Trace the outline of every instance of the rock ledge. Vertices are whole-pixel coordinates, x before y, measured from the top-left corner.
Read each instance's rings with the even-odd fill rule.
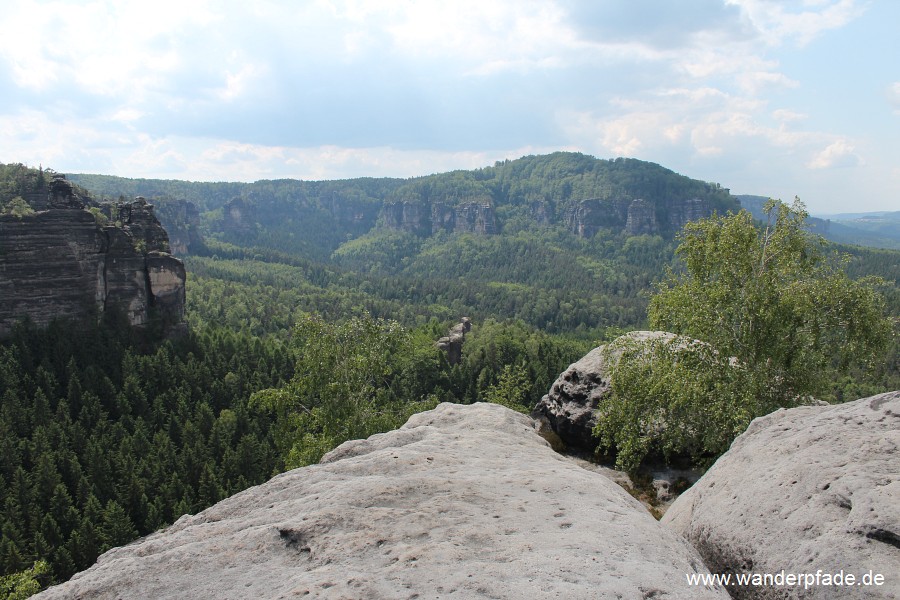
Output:
[[[185,516],[165,530],[103,555],[94,567],[37,596],[42,599],[61,598],[340,598],[728,598],[724,591],[686,586],[686,574],[706,571],[697,553],[682,538],[659,525],[639,504],[612,481],[574,465],[553,451],[535,432],[532,420],[499,405],[444,405],[412,417],[402,429],[345,444],[326,456],[321,464],[288,472],[225,500],[195,516]]]

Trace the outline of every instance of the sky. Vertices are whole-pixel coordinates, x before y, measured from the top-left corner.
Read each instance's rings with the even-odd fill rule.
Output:
[[[737,194],[756,194],[791,200],[798,195],[812,214],[900,209],[900,2],[893,0],[381,0],[206,0],[96,0],[74,1],[6,0],[0,23],[0,162],[19,162],[63,172],[206,181],[250,181],[281,178],[336,179],[365,176],[410,177],[492,165],[495,161],[562,150],[583,152],[600,158],[631,157],[654,162],[693,178],[720,183]]]

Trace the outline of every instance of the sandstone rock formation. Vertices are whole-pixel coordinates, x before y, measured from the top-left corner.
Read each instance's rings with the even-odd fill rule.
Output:
[[[94,567],[35,597],[40,599],[71,598],[115,599],[120,598],[355,598],[376,599],[437,598],[728,598],[723,590],[687,586],[686,574],[707,572],[697,554],[682,538],[660,526],[638,503],[611,480],[581,468],[553,452],[534,431],[531,419],[498,405],[480,404],[469,406],[442,404],[437,409],[413,416],[402,429],[342,445],[323,459],[323,464],[291,471],[225,500],[195,516],[185,516],[165,530],[102,555]]]
[[[592,450],[597,444],[592,435],[593,428],[596,424],[595,412],[600,398],[611,389],[603,353],[606,345],[595,348],[578,361],[570,365],[558,378],[534,408],[531,416],[536,419],[545,419],[551,428],[566,445],[585,450]]]
[[[121,226],[101,226],[90,212],[83,210],[84,202],[63,179],[57,177],[51,185],[47,200],[39,205],[45,208],[21,218],[9,215],[0,216],[0,334],[6,333],[18,319],[26,316],[39,325],[45,325],[55,318],[81,319],[116,309],[125,314],[132,325],[140,326],[149,323],[151,311],[156,311],[167,323],[176,324],[183,318],[185,273],[183,262],[168,254],[168,237],[153,214],[152,206],[141,199],[134,202],[107,206],[106,210]]]
[[[687,222],[708,217],[713,213],[708,201],[697,198],[682,199],[676,198],[654,201],[639,198],[632,200],[623,198],[613,199],[602,199],[596,198],[577,201],[567,209],[564,218],[567,229],[578,236],[588,238],[593,237],[600,229],[625,230],[629,235],[656,234],[671,236],[678,232]]]
[[[703,199],[697,198],[690,198],[692,199],[680,200],[670,199],[666,201],[665,208],[667,215],[667,225],[669,230],[673,232],[677,232],[689,222],[709,217],[712,213],[709,202]]]
[[[487,201],[480,201],[478,202],[465,202],[457,206],[455,210],[454,231],[473,233],[483,235],[493,235],[499,232],[497,225],[495,213],[493,205]]]
[[[238,197],[232,199],[223,206],[223,215],[222,230],[240,238],[251,236],[256,233],[256,227],[257,217],[254,205],[242,198]]]
[[[471,330],[471,320],[467,317],[463,317],[460,322],[451,328],[447,336],[439,338],[436,344],[437,348],[446,353],[448,362],[452,365],[460,364],[461,354],[465,338],[465,334]]]
[[[405,201],[384,203],[381,212],[381,219],[384,226],[390,229],[406,231],[421,236],[425,236],[442,231],[473,233],[484,235],[498,234],[498,230],[494,208],[488,199],[477,201],[464,201],[454,205],[438,202],[430,203]]]
[[[204,248],[204,241],[200,232],[200,212],[195,204],[186,200],[167,200],[163,202],[157,201],[155,213],[168,235],[169,239],[169,250],[172,254],[182,256],[196,252]]]
[[[628,206],[625,229],[630,235],[653,234],[658,233],[659,229],[655,208],[652,204],[642,199],[635,199]]]
[[[426,236],[430,234],[433,226],[430,213],[430,207],[418,202],[403,202],[384,203],[381,212],[381,219],[385,227],[396,230],[406,231],[421,236]]]
[[[608,345],[601,345],[567,368],[556,380],[548,393],[537,403],[532,412],[532,417],[539,419],[546,419],[551,427],[567,445],[583,450],[593,450],[598,443],[592,435],[592,431],[596,423],[595,411],[601,398],[610,392],[609,368],[605,354]],[[662,339],[672,340],[676,338],[675,334],[653,331],[637,331],[626,334],[623,338],[639,341]]]
[[[578,201],[569,206],[565,214],[565,224],[568,230],[579,237],[591,238],[602,228],[608,228],[614,230],[620,230],[625,227],[627,220],[627,211],[630,201],[623,199],[588,199]]]
[[[728,452],[689,490],[673,503],[662,522],[685,536],[700,551],[712,571],[724,573],[836,573],[842,571],[859,577],[870,571],[886,577],[882,586],[751,587],[735,587],[730,590],[734,598],[900,598],[900,392],[892,392],[840,405],[802,407],[778,411],[753,421],[747,431],[735,440]]]

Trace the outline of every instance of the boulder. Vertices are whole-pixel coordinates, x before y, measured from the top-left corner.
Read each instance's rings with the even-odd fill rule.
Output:
[[[900,598],[900,392],[896,391],[839,405],[802,407],[778,411],[753,421],[748,429],[692,488],[678,498],[663,518],[663,523],[686,537],[699,550],[712,572],[739,574],[754,573],[820,573],[819,586],[739,586],[729,588],[734,598]],[[869,572],[885,577],[882,586],[839,586],[822,584],[822,576],[842,572],[860,578]]]
[[[686,574],[707,573],[696,551],[680,536],[662,527],[635,500],[609,479],[581,468],[551,450],[528,417],[494,404],[465,405],[442,404],[433,410],[415,415],[401,429],[344,444],[326,456],[320,464],[291,471],[225,500],[194,516],[185,516],[166,529],[100,556],[96,565],[35,598],[155,598],[443,598],[728,598],[721,588],[687,586]]]
[[[592,436],[592,431],[597,422],[595,413],[600,399],[611,391],[606,352],[608,345],[601,345],[567,368],[556,380],[548,393],[537,403],[532,412],[532,417],[539,420],[546,420],[551,428],[562,440],[565,444],[574,448],[591,451],[597,446],[597,440]],[[677,338],[674,334],[658,331],[633,331],[616,340],[629,339],[637,341],[646,341],[658,339],[671,340]]]

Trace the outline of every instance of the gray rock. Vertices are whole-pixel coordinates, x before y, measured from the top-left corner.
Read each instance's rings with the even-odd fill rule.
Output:
[[[79,320],[94,318],[98,313],[115,310],[124,314],[133,326],[144,326],[150,321],[150,308],[156,308],[173,324],[180,322],[184,312],[184,265],[180,260],[156,249],[168,244],[166,234],[147,205],[135,206],[132,215],[135,219],[122,225],[101,227],[90,212],[75,208],[51,208],[20,218],[7,215],[0,216],[0,335],[7,333],[16,321],[26,316],[39,326],[45,326],[55,318]],[[72,196],[70,202],[80,201]]]
[[[185,271],[182,261],[168,254],[168,236],[154,214],[153,207],[140,197],[131,203],[104,204],[100,208],[115,225],[102,227],[91,213],[83,209],[86,201],[93,201],[78,195],[64,177],[56,175],[47,189],[30,192],[29,197],[41,210],[21,218],[10,215],[0,215],[0,335],[6,334],[18,320],[26,316],[41,327],[56,318],[79,320],[92,319],[99,313],[115,310],[124,314],[133,326],[143,326],[149,322],[151,308],[157,311],[172,331],[179,326],[184,315]]]
[[[596,422],[595,410],[601,397],[610,392],[610,383],[603,354],[605,346],[599,346],[571,365],[561,374],[534,408],[531,415],[536,419],[546,419],[550,427],[567,445],[586,450],[591,450],[598,444],[591,434]]]
[[[322,464],[294,470],[225,500],[195,516],[185,516],[165,530],[103,555],[95,566],[36,598],[156,598],[427,598],[728,598],[723,590],[687,586],[686,574],[707,572],[695,550],[678,535],[660,526],[638,503],[613,482],[554,453],[535,431],[531,419],[495,404],[465,406],[443,404],[433,410],[413,416],[402,429],[342,445],[324,458]]]
[[[546,419],[552,429],[567,445],[578,449],[591,451],[597,446],[597,440],[592,436],[592,431],[597,422],[595,413],[599,401],[610,392],[609,368],[605,354],[608,345],[601,345],[567,368],[556,380],[548,393],[537,403],[532,412],[532,417],[536,419]],[[656,331],[633,331],[615,341],[629,339],[637,341],[647,341],[657,339],[674,340],[677,336],[671,333]],[[613,354],[608,357],[613,358],[617,355]]]
[[[753,421],[749,428],[692,488],[678,498],[663,518],[663,523],[684,535],[700,551],[712,571],[726,573],[817,573],[851,573],[858,577],[870,571],[885,576],[883,586],[819,586],[809,588],[738,587],[731,589],[734,598],[900,598],[900,392],[896,391],[840,405],[802,407],[778,411]]]
[[[462,356],[462,350],[465,340],[465,334],[472,330],[471,320],[467,317],[462,317],[461,321],[450,329],[447,336],[439,338],[436,344],[437,348],[446,353],[448,363],[452,365],[460,364]]]

